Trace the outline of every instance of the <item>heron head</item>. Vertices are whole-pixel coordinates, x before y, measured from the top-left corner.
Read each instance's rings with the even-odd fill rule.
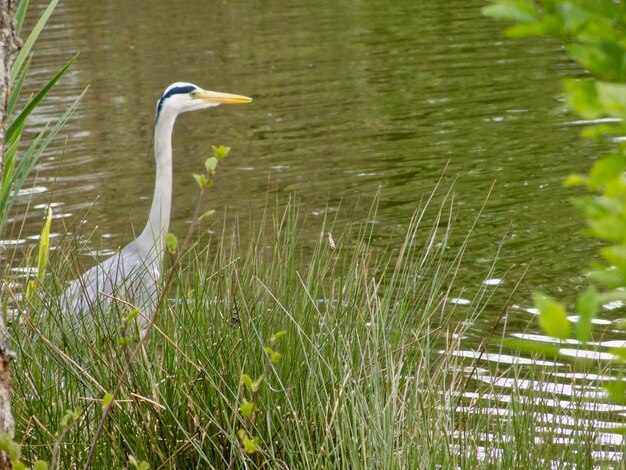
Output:
[[[221,104],[238,104],[252,102],[251,98],[243,96],[205,90],[193,84],[185,82],[176,82],[168,87],[164,92],[157,104],[157,118],[164,110],[168,110],[176,115],[185,112],[198,110],[218,106]]]

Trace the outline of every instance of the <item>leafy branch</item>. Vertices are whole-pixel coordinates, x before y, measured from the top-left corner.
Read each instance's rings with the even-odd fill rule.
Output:
[[[259,449],[258,439],[252,435],[252,429],[258,410],[258,402],[263,384],[267,381],[267,377],[273,365],[279,363],[282,357],[281,353],[275,350],[276,345],[280,338],[286,335],[286,331],[282,330],[275,333],[270,337],[269,344],[264,348],[265,358],[263,371],[260,376],[254,379],[246,373],[242,373],[241,378],[241,404],[239,407],[239,412],[244,426],[237,431],[237,435],[240,445],[237,452],[237,458],[231,460],[229,469],[233,468],[237,459],[244,454],[250,455],[256,453]]]
[[[587,271],[590,284],[574,302],[577,318],[575,325],[569,322],[566,305],[541,293],[534,293],[534,303],[539,312],[539,324],[547,335],[564,340],[574,335],[581,344],[594,348],[590,343],[594,319],[608,302],[626,303],[626,145],[622,138],[626,133],[626,30],[626,7],[624,3],[607,0],[496,0],[482,10],[486,16],[515,23],[504,33],[509,37],[554,36],[562,41],[570,58],[589,72],[588,78],[570,78],[563,80],[563,91],[567,108],[589,123],[582,130],[582,137],[601,141],[610,145],[610,151],[596,160],[587,174],[573,174],[563,183],[567,186],[584,186],[590,194],[574,200],[585,216],[590,236],[607,244],[598,251],[601,261],[594,262]],[[622,404],[626,403],[626,382],[620,379],[604,386],[611,400]],[[609,349],[617,363],[626,364],[626,348]],[[530,351],[537,349],[514,340],[510,345]]]

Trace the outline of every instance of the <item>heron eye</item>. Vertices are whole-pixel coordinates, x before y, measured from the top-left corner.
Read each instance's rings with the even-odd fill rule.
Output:
[[[198,97],[198,93],[197,90],[195,90],[190,93],[191,97],[195,98]]]

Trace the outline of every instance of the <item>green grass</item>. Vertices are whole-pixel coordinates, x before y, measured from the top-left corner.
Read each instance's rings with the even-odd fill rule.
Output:
[[[536,413],[555,413],[554,406],[540,400],[542,391],[509,391],[510,400],[497,400],[503,394],[498,384],[467,380],[468,361],[451,354],[485,304],[476,302],[463,321],[454,321],[454,306],[446,301],[467,244],[463,241],[455,251],[445,248],[453,234],[451,201],[447,195],[439,208],[427,203],[413,218],[402,246],[373,244],[371,223],[337,229],[329,219],[319,227],[319,241],[312,250],[302,250],[302,219],[292,204],[284,211],[269,209],[252,234],[243,236],[233,226],[217,237],[201,237],[182,262],[167,308],[162,308],[150,340],[128,374],[98,444],[93,468],[129,468],[128,455],[147,461],[153,469],[236,468],[348,469],[477,468],[550,468],[549,461],[568,462],[588,469],[592,460],[589,439],[594,429],[574,429],[581,437],[578,445],[563,445],[537,426]],[[118,327],[103,322],[94,339],[51,336],[50,332],[59,313],[41,308],[23,314],[11,329],[18,356],[13,369],[14,406],[18,435],[26,461],[59,459],[58,468],[82,468],[102,412],[102,397],[113,389],[138,338],[136,330],[123,345]],[[241,451],[237,431],[246,425],[238,410],[242,402],[241,373],[256,377],[267,371],[267,381],[257,399],[258,413],[248,432],[258,439],[259,451],[249,456]],[[475,399],[459,398],[464,392],[478,393],[483,405],[491,394],[498,408],[511,413],[508,417],[482,412]],[[284,355],[278,364],[269,363],[263,348],[279,329],[288,332],[274,348]],[[48,290],[59,291],[53,280],[68,277],[58,259]],[[67,410],[77,410],[80,416],[70,428],[60,424]],[[576,407],[558,412],[576,419],[589,415]],[[513,374],[540,376],[540,368],[524,370],[512,366]],[[484,448],[502,450],[485,458]],[[332,248],[327,233],[331,231],[337,247]]]

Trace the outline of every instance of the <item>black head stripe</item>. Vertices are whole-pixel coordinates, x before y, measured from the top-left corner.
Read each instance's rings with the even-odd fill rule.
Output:
[[[197,88],[193,86],[181,86],[179,87],[175,87],[167,91],[161,98],[158,103],[157,108],[157,118],[160,113],[164,103],[167,99],[173,95],[180,94],[189,93]]]

